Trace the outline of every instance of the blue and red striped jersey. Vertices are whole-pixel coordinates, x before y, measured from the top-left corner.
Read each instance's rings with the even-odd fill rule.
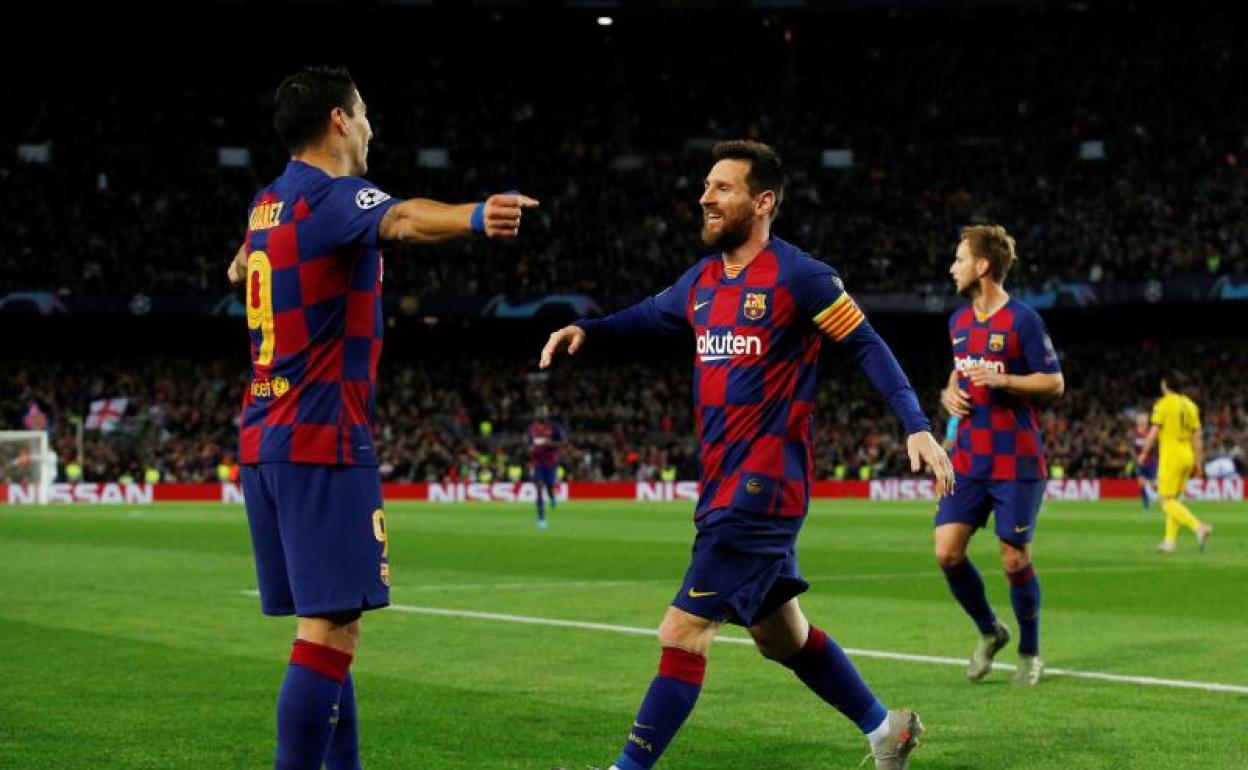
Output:
[[[1042,437],[1035,409],[1030,399],[1004,390],[972,385],[965,373],[970,367],[985,366],[1004,374],[1061,373],[1060,363],[1043,321],[1035,311],[1015,298],[1010,298],[1004,306],[984,319],[969,305],[954,312],[948,322],[958,386],[969,394],[971,405],[970,415],[960,421],[953,459],[954,471],[969,478],[1000,480],[1037,480],[1047,478]]]
[[[526,432],[526,438],[530,446],[531,458],[536,465],[542,467],[554,467],[558,465],[560,445],[566,440],[566,435],[561,425],[555,421],[547,420],[540,420],[532,422]]]
[[[601,319],[576,321],[589,336],[693,330],[695,346],[693,396],[700,442],[700,496],[695,513],[697,518],[723,508],[784,517],[801,517],[807,512],[813,464],[811,440],[820,348],[824,335],[850,344],[853,356],[899,415],[908,433],[931,429],[912,390],[891,352],[870,326],[832,268],[775,237],[741,272],[731,276],[719,254],[705,257],[688,270],[673,286],[637,305]]]
[[[240,434],[240,457],[243,464],[286,462],[366,466],[378,464],[372,432],[377,366],[382,346],[382,256],[377,246],[379,220],[395,201],[364,179],[352,177],[333,178],[314,166],[291,160],[282,175],[256,196],[250,208],[245,247],[247,256],[246,313],[251,340],[252,380],[244,392]]]

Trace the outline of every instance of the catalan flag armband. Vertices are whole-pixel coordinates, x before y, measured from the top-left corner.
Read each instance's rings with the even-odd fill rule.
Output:
[[[816,326],[826,335],[835,341],[842,340],[860,326],[866,317],[849,295],[845,292],[835,301],[815,316],[813,320]]]

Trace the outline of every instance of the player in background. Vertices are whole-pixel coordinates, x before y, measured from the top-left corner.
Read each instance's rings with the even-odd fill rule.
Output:
[[[1149,417],[1148,413],[1141,411],[1136,413],[1135,423],[1131,436],[1131,443],[1136,461],[1136,479],[1139,487],[1142,511],[1147,511],[1153,498],[1157,496],[1156,485],[1158,466],[1158,454],[1155,447],[1147,453],[1143,452],[1149,431]]]
[[[1201,476],[1203,461],[1203,440],[1198,406],[1183,392],[1187,388],[1186,375],[1176,370],[1166,372],[1160,379],[1161,397],[1153,407],[1150,428],[1136,461],[1142,464],[1154,447],[1158,447],[1160,456],[1158,492],[1166,519],[1163,541],[1156,547],[1160,553],[1174,553],[1180,525],[1187,527],[1195,533],[1200,551],[1205,551],[1213,526],[1199,521],[1180,500],[1189,478]]]
[[[1048,476],[1034,399],[1060,397],[1066,389],[1058,358],[1039,314],[1003,290],[1003,283],[1016,258],[1014,239],[1000,226],[963,227],[950,272],[959,293],[972,301],[953,313],[948,324],[955,366],[940,399],[947,412],[961,418],[952,462],[957,476],[954,495],[939,502],[934,531],[935,553],[952,593],[982,634],[965,673],[972,682],[988,674],[994,656],[1009,641],[1010,633],[988,604],[982,577],[965,552],[972,536],[992,516],[1015,615],[1020,628],[1015,684],[1037,685],[1044,667],[1039,648],[1040,586],[1032,564],[1030,547]]]
[[[936,442],[907,379],[888,348],[847,293],[836,271],[769,232],[784,195],[785,177],[779,154],[767,145],[749,140],[716,144],[701,200],[704,244],[714,250],[657,295],[602,319],[583,319],[553,333],[541,354],[541,368],[548,368],[557,352],[576,353],[589,339],[608,346],[613,338],[643,334],[691,333],[694,349],[693,395],[700,440],[700,496],[695,513],[696,536],[689,569],[657,632],[662,650],[659,667],[613,768],[627,770],[651,769],[695,706],[703,683],[711,643],[726,621],[746,627],[762,655],[787,667],[818,696],[851,720],[867,736],[877,769],[902,770],[923,729],[917,713],[904,709],[889,711],[872,692],[836,641],[808,621],[795,598],[810,587],[798,570],[796,540],[808,509],[813,461],[811,437],[820,345],[826,336],[864,372],[904,425],[912,470],[931,467],[939,494],[946,494],[953,475],[949,459]]]
[[[566,433],[559,423],[550,419],[548,407],[540,404],[536,410],[536,418],[526,429],[526,438],[530,447],[532,470],[532,477],[536,492],[537,528],[544,531],[547,527],[547,519],[545,514],[544,497],[549,496],[550,506],[553,511],[557,506],[556,488],[560,456],[560,448],[566,440]]]
[[[354,685],[349,671],[360,633],[362,613],[389,604],[388,540],[372,426],[377,368],[382,343],[381,242],[430,243],[481,233],[494,238],[515,238],[523,209],[537,203],[521,195],[495,195],[483,203],[451,205],[425,199],[395,200],[364,179],[371,129],[364,103],[349,73],[342,67],[308,67],[285,79],[276,91],[274,124],[291,158],[283,173],[257,195],[249,208],[245,241],[228,270],[230,281],[245,284],[253,379],[244,393],[240,438],[243,490],[253,542],[262,609],[266,615],[297,615],[296,637],[277,704],[277,770],[350,770],[360,767]]]

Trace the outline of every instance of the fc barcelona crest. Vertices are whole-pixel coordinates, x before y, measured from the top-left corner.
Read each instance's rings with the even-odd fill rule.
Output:
[[[767,311],[767,295],[763,293],[747,292],[744,297],[744,305],[743,309],[745,318],[752,320],[758,320],[763,318]]]
[[[1005,346],[1005,334],[999,333],[994,333],[989,336],[988,347],[991,352],[999,352],[1003,350]]]

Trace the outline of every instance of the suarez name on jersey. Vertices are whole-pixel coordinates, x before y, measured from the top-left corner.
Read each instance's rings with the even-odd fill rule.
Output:
[[[243,464],[282,462],[369,466],[378,464],[372,433],[377,365],[382,348],[381,254],[377,246],[379,222],[395,201],[365,180],[353,177],[333,178],[311,165],[291,160],[282,175],[257,195],[249,211],[247,236],[246,313],[251,340],[252,380],[244,391],[240,435],[240,457]]]
[[[958,374],[958,386],[969,394],[971,404],[970,415],[960,421],[953,459],[954,471],[969,478],[1000,480],[1037,480],[1048,478],[1042,437],[1035,408],[1030,399],[1000,389],[973,385],[966,374],[969,369],[982,366],[1003,374],[1060,373],[1060,363],[1042,320],[1034,310],[1015,298],[1010,298],[1004,306],[987,318],[981,318],[970,305],[953,312],[949,324],[955,370]]]

